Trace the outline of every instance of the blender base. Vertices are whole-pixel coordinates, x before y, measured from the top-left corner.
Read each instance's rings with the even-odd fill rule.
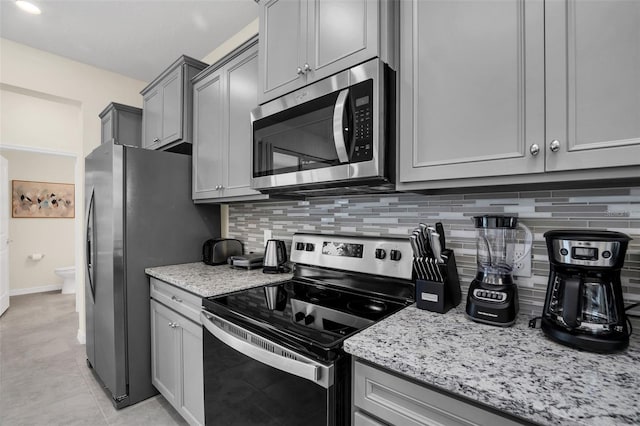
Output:
[[[513,325],[515,323],[519,309],[517,285],[508,285],[498,286],[491,284],[487,284],[481,281],[474,279],[471,283],[468,291],[466,307],[466,316],[473,321],[486,324],[505,327]]]

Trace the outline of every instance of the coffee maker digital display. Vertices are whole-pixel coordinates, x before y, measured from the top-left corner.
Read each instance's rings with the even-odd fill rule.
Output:
[[[572,258],[576,259],[585,260],[597,260],[598,256],[598,250],[595,248],[572,247]]]
[[[550,262],[550,272],[541,325],[543,332],[553,340],[566,345],[596,352],[612,352],[626,348],[628,344],[628,333],[620,279],[620,272],[630,237],[620,232],[584,230],[557,230],[544,233]]]

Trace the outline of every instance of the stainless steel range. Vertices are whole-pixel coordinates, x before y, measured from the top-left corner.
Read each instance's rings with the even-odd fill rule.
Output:
[[[226,295],[204,299],[201,317],[204,325],[205,418],[206,424],[349,425],[350,405],[350,357],[342,349],[345,339],[413,302],[415,289],[412,280],[411,248],[408,239],[311,234],[294,234],[291,250],[291,259],[295,264],[293,279],[272,285],[244,290]]]

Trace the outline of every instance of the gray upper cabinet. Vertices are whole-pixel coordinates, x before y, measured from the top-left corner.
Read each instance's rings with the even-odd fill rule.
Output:
[[[574,1],[554,1],[545,3],[547,100],[547,169],[552,171],[640,165],[640,2],[627,0]]]
[[[269,0],[262,2],[260,10],[260,69],[259,100],[261,104],[317,80],[324,78],[372,58],[379,56],[388,62],[389,44],[393,42],[392,24],[394,15],[391,0]]]
[[[112,102],[98,115],[101,120],[101,143],[112,143],[140,147],[141,143],[141,132],[142,110],[139,108]]]
[[[447,187],[637,177],[640,163],[640,11],[640,2],[620,0],[601,0],[585,2],[570,0],[508,0],[497,2],[490,0],[463,3],[440,0],[427,1],[401,1],[401,52],[398,190],[408,190]]]
[[[143,119],[142,148],[171,150],[182,144],[192,142],[192,91],[191,80],[197,73],[206,68],[207,64],[183,55],[177,60],[143,90],[140,92],[143,96]]]
[[[193,81],[193,127],[194,131],[193,148],[193,199],[197,202],[228,202],[233,201],[263,199],[268,197],[250,188],[251,158],[251,146],[252,138],[250,116],[250,111],[257,106],[258,52],[258,39],[255,37],[196,76]]]
[[[543,5],[541,1],[524,1],[518,0],[461,2],[445,0],[423,1],[401,1],[400,153],[400,181],[404,182],[544,172],[544,161],[530,151],[535,143],[540,148],[544,135],[544,91],[543,70],[544,62]]]

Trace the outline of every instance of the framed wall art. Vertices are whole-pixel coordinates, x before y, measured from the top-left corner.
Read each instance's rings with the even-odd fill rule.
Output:
[[[75,184],[12,180],[12,218],[75,218]]]

